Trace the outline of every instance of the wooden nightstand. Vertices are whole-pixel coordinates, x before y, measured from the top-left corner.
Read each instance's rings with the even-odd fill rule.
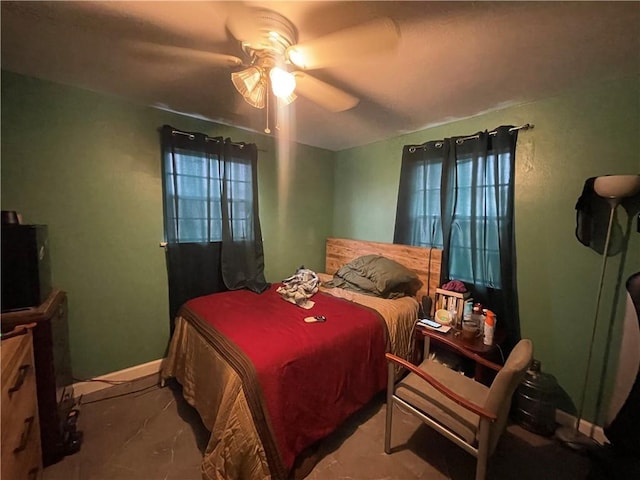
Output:
[[[10,332],[2,335],[1,346],[2,383],[1,390],[2,411],[1,416],[1,478],[36,480],[42,478],[42,461],[36,386],[35,365],[33,353],[32,330],[35,324],[20,325]]]
[[[440,346],[459,355],[475,363],[474,372],[474,380],[484,383],[490,382],[495,374],[495,367],[503,363],[499,348],[495,344],[490,346],[484,345],[482,337],[478,337],[472,340],[463,340],[456,329],[452,329],[445,334],[426,328],[416,325],[415,330],[415,343],[414,354],[417,360],[423,359],[429,356],[432,344]],[[422,342],[423,348],[419,349]]]

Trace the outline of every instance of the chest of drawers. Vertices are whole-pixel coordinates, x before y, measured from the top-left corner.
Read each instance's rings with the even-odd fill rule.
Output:
[[[32,328],[34,324],[18,326],[11,332],[3,334],[1,342],[1,438],[0,449],[2,478],[21,480],[36,480],[42,478],[42,461],[36,383],[32,336]]]
[[[3,313],[0,317],[3,334],[18,326],[32,323],[36,324],[32,331],[39,416],[39,428],[42,453],[42,462],[45,467],[57,462],[67,453],[64,432],[64,422],[73,404],[73,395],[67,320],[67,298],[65,292],[54,289],[44,303],[40,306],[19,311]]]

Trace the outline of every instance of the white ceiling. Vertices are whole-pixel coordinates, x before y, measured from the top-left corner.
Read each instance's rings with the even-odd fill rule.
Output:
[[[401,39],[397,49],[360,58],[338,66],[308,72],[360,98],[360,103],[351,110],[331,114],[301,96],[290,106],[292,140],[337,151],[510,105],[551,96],[562,90],[616,78],[640,75],[640,2],[243,2],[272,9],[286,16],[296,25],[300,42],[382,16],[392,17],[400,29]],[[238,3],[232,2],[1,2],[2,69],[123,97],[141,105],[150,105],[258,131],[264,130],[265,113],[246,104],[231,85],[229,68],[212,66],[192,58],[167,58],[136,53],[131,46],[140,41],[200,49],[242,57],[240,45],[225,26],[228,18]]]

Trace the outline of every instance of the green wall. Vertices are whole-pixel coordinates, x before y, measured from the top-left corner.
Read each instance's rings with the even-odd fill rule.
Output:
[[[324,262],[324,239],[331,234],[333,190],[333,152],[301,145],[276,145],[273,139],[267,136],[129,103],[120,99],[38,80],[2,71],[2,95],[1,204],[3,210],[15,210],[23,214],[25,223],[47,224],[49,228],[54,286],[68,292],[70,337],[73,375],[84,379],[162,358],[168,341],[168,297],[164,250],[158,246],[163,239],[161,164],[158,128],[164,124],[257,144],[259,151],[258,169],[260,212],[265,248],[265,275],[270,282],[287,277],[301,264],[314,269],[322,269]]]
[[[607,174],[640,174],[640,79],[635,77],[588,87],[543,100],[516,106],[337,153],[335,176],[334,236],[392,242],[402,146],[452,136],[469,134],[507,124],[518,125],[532,122],[534,129],[520,132],[517,153],[515,222],[516,228],[518,281],[522,336],[533,339],[536,357],[542,361],[543,370],[554,374],[576,404],[583,385],[602,257],[578,242],[575,236],[575,205],[587,178]],[[594,419],[593,407],[598,388],[608,322],[614,315],[613,353],[619,340],[625,292],[616,286],[618,274],[625,280],[632,273],[640,270],[640,234],[631,233],[626,261],[620,266],[621,255],[611,258],[608,263],[593,365],[594,374],[589,382],[586,417]],[[626,225],[626,213],[621,207],[617,212],[620,223]],[[616,297],[617,312],[611,313]]]
[[[601,257],[575,240],[575,203],[587,178],[604,174],[640,172],[640,94],[638,77],[602,84],[336,153],[300,145],[277,145],[271,137],[133,104],[114,98],[2,71],[2,121],[1,208],[22,212],[26,222],[49,224],[54,284],[69,293],[72,366],[76,377],[91,377],[161,358],[168,340],[168,300],[164,251],[157,246],[163,237],[159,143],[157,129],[163,124],[258,144],[259,151],[260,213],[265,244],[266,277],[270,282],[286,277],[301,264],[319,271],[324,265],[324,238],[332,236],[392,242],[402,146],[496,127],[503,124],[535,123],[535,129],[519,133],[516,181],[516,229],[522,334],[535,342],[535,355],[576,402],[583,384]],[[609,260],[597,338],[603,339],[616,298],[613,350],[618,343],[624,292],[616,288],[617,275],[624,279],[640,268],[640,234],[631,234],[626,262],[620,269],[620,255]],[[605,341],[596,344],[586,417],[591,417]],[[618,209],[618,218],[625,223],[624,210]]]

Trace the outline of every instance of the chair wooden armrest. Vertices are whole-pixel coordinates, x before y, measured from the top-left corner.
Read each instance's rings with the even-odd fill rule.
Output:
[[[489,420],[492,422],[497,419],[497,415],[472,402],[461,396],[447,387],[430,375],[409,362],[390,353],[385,353],[387,360],[394,362],[409,370],[428,383],[441,393],[449,398],[461,406],[480,416]],[[497,365],[485,360],[488,364]],[[498,371],[500,368],[498,365]]]

